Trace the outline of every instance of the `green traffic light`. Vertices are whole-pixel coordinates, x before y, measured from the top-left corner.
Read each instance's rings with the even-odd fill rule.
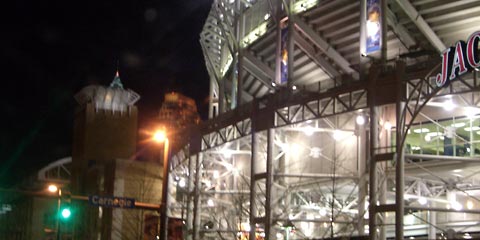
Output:
[[[71,212],[69,208],[66,208],[62,209],[62,210],[61,214],[64,219],[66,219],[70,218],[71,214]]]

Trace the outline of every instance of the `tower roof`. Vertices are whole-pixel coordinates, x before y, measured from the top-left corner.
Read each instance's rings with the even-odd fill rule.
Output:
[[[111,88],[118,88],[123,89],[123,85],[119,76],[119,72],[117,68],[116,74],[113,80],[110,85]]]
[[[140,98],[139,94],[129,89],[124,89],[123,85],[121,82],[118,69],[117,68],[116,74],[112,82],[108,87],[104,86],[95,85],[91,85],[84,88],[78,93],[74,97],[81,106],[88,103],[95,103],[95,108],[100,109],[116,111],[122,112],[126,110],[128,106],[133,106]]]

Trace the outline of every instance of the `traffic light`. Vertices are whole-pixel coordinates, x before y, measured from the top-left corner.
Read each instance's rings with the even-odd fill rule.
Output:
[[[71,216],[71,211],[69,207],[63,207],[61,210],[61,215],[62,219],[66,220],[70,218]]]
[[[65,222],[69,220],[74,216],[74,212],[70,204],[68,203],[62,203],[59,209],[58,210],[57,216],[59,220]]]
[[[64,190],[61,195],[61,204],[59,210],[59,218],[64,221],[65,221],[69,220],[72,216],[71,199],[71,195],[70,191],[66,190]]]

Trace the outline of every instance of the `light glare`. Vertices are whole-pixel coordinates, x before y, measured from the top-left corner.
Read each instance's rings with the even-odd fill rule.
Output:
[[[166,139],[166,135],[164,131],[156,131],[153,136],[153,140],[157,142],[164,142]]]
[[[186,183],[184,179],[180,179],[179,183],[178,183],[181,188],[182,186],[182,188],[186,186]]]
[[[467,202],[467,207],[469,210],[473,209],[473,202],[469,200]]]
[[[337,130],[335,130],[333,134],[333,138],[336,140],[340,140],[342,138],[342,134],[341,131]]]
[[[53,193],[56,192],[57,192],[58,188],[56,185],[51,184],[51,185],[48,186],[48,191]]]
[[[71,213],[70,209],[66,208],[62,210],[62,214],[61,212],[63,218],[69,218],[71,214]]]
[[[418,197],[418,202],[422,205],[428,204],[427,203],[427,199],[424,197],[420,197],[419,199]]]
[[[459,202],[455,201],[456,202],[452,202],[451,206],[453,209],[458,211],[462,209],[462,206]]]
[[[304,131],[305,135],[310,136],[312,136],[314,132],[314,128],[310,126],[306,126],[303,130],[303,133]]]
[[[365,117],[361,115],[358,115],[356,118],[356,123],[359,125],[363,125],[365,122]]]
[[[391,130],[392,126],[390,122],[388,121],[384,124],[384,128],[387,130]]]
[[[455,107],[455,106],[452,101],[451,99],[447,100],[443,103],[443,106],[444,110],[449,111],[453,110]]]

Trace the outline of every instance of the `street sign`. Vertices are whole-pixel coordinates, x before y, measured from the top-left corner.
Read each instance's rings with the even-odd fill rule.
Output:
[[[131,198],[120,197],[110,196],[102,196],[92,195],[90,196],[89,197],[89,202],[91,205],[98,206],[114,208],[134,208],[135,206],[135,199]]]

